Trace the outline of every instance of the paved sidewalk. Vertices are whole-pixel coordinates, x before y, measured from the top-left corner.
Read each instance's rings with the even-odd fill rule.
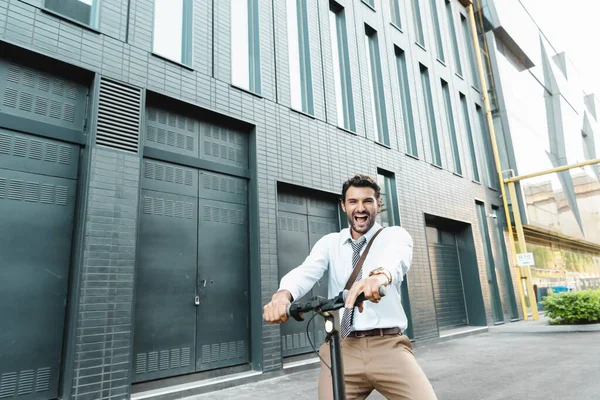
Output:
[[[417,345],[414,353],[433,385],[440,400],[489,400],[512,399],[543,400],[563,399],[600,400],[600,332],[578,332],[574,333],[481,334],[439,343]],[[282,399],[317,400],[317,382],[318,370],[309,371],[216,392],[190,397],[185,400],[248,400],[253,399],[278,400]],[[372,394],[368,400],[384,399],[378,394]]]

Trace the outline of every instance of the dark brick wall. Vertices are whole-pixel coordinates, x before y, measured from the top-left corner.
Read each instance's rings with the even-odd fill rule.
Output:
[[[477,147],[480,175],[485,177],[482,141],[477,131],[475,104],[482,105],[481,94],[472,87],[458,13],[466,13],[459,1],[452,1],[465,79],[454,74],[444,2],[440,0],[439,9],[447,64],[435,60],[432,21],[428,2],[421,2],[426,50],[416,45],[410,1],[400,1],[403,32],[390,24],[388,0],[375,0],[375,12],[359,0],[338,0],[346,9],[351,74],[357,131],[355,135],[337,128],[327,1],[309,0],[309,14],[315,112],[314,119],[290,110],[285,2],[278,0],[260,0],[261,77],[262,93],[259,97],[231,86],[229,0],[194,0],[194,52],[191,70],[152,55],[153,0],[131,0],[127,27],[127,0],[101,0],[100,34],[41,11],[42,1],[5,0],[0,2],[0,39],[48,55],[92,71],[255,124],[259,217],[258,237],[262,292],[253,294],[266,303],[278,286],[276,227],[276,187],[279,180],[316,189],[338,192],[344,179],[357,172],[375,174],[378,167],[396,173],[400,213],[403,225],[415,240],[414,263],[408,277],[415,337],[420,339],[438,336],[425,234],[424,213],[469,222],[473,228],[487,318],[491,322],[490,299],[474,200],[485,201],[488,213],[492,204],[501,205],[499,193],[473,181],[458,93],[466,94]],[[131,315],[135,235],[135,211],[138,199],[138,157],[105,149],[95,149],[93,156],[85,257],[80,297],[82,309],[78,320],[76,372],[74,378],[74,394],[81,397],[90,392],[117,399],[127,394],[130,356]],[[364,40],[364,23],[378,31],[391,148],[374,143]],[[393,48],[394,44],[406,51],[420,160],[407,156]],[[442,154],[442,168],[432,167],[419,74],[419,62],[429,68]],[[440,78],[447,80],[451,91],[464,176],[458,176],[449,171],[451,150],[444,116]],[[282,363],[278,326],[262,325],[263,370],[279,369]],[[97,282],[92,269],[100,269],[105,276]],[[89,326],[96,319],[98,326]]]
[[[99,147],[92,149],[89,190],[85,220],[84,252],[80,283],[79,304],[76,323],[76,337],[72,397],[81,400],[105,398],[124,399],[129,397],[130,386],[129,381],[132,349],[131,334],[133,326],[132,311],[134,284],[136,230],[139,190],[139,157],[134,154]]]

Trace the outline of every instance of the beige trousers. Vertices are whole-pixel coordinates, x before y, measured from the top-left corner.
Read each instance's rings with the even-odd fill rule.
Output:
[[[344,370],[346,395],[346,399],[366,399],[374,389],[390,400],[433,400],[437,398],[430,383],[414,357],[410,340],[406,335],[387,335],[358,338],[348,337],[342,341],[342,354]],[[321,362],[321,371],[319,381],[319,400],[328,400],[333,399],[332,388],[331,371]],[[325,343],[320,349],[320,355],[331,366],[329,344]]]

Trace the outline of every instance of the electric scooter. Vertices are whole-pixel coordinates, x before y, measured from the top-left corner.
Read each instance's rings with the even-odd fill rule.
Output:
[[[341,355],[340,322],[339,314],[335,311],[344,307],[349,291],[345,290],[329,300],[321,297],[314,297],[310,301],[302,303],[292,303],[287,310],[287,315],[298,321],[304,321],[303,313],[313,311],[320,315],[324,318],[324,325],[327,335],[326,339],[329,343],[331,359],[331,368],[334,400],[345,400],[345,390],[343,364]],[[355,306],[367,300],[362,292],[356,300]],[[382,285],[379,289],[379,293],[382,298],[386,293],[386,287]],[[321,359],[327,367],[329,367],[322,358]],[[316,351],[313,345],[313,349]]]

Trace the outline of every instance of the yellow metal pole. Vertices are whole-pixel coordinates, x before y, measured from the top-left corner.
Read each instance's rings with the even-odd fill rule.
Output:
[[[517,234],[519,246],[519,253],[527,253],[526,242],[521,219],[519,205],[514,182],[509,182],[508,185],[511,201]],[[533,286],[531,270],[527,267],[522,267],[523,275],[526,279],[527,292],[531,309],[533,320],[538,320],[539,316],[537,308],[537,304]]]
[[[524,175],[520,176],[516,176],[505,180],[506,183],[515,182],[526,179],[559,172],[565,171],[570,169],[583,167],[600,163],[600,159],[593,159],[573,164],[567,165],[546,170]]]
[[[498,176],[505,217],[507,223],[509,240],[513,256],[513,265],[517,266],[516,258],[517,251],[516,251],[512,228],[511,219],[504,184],[504,179],[497,145],[492,113],[488,96],[488,91],[478,37],[474,14],[472,5],[469,5],[468,10],[471,24],[471,28],[478,68],[481,83],[485,109],[489,128],[488,131],[490,136],[492,147],[494,160]],[[519,267],[517,267],[517,273],[518,285],[524,319],[527,320],[528,316]]]

